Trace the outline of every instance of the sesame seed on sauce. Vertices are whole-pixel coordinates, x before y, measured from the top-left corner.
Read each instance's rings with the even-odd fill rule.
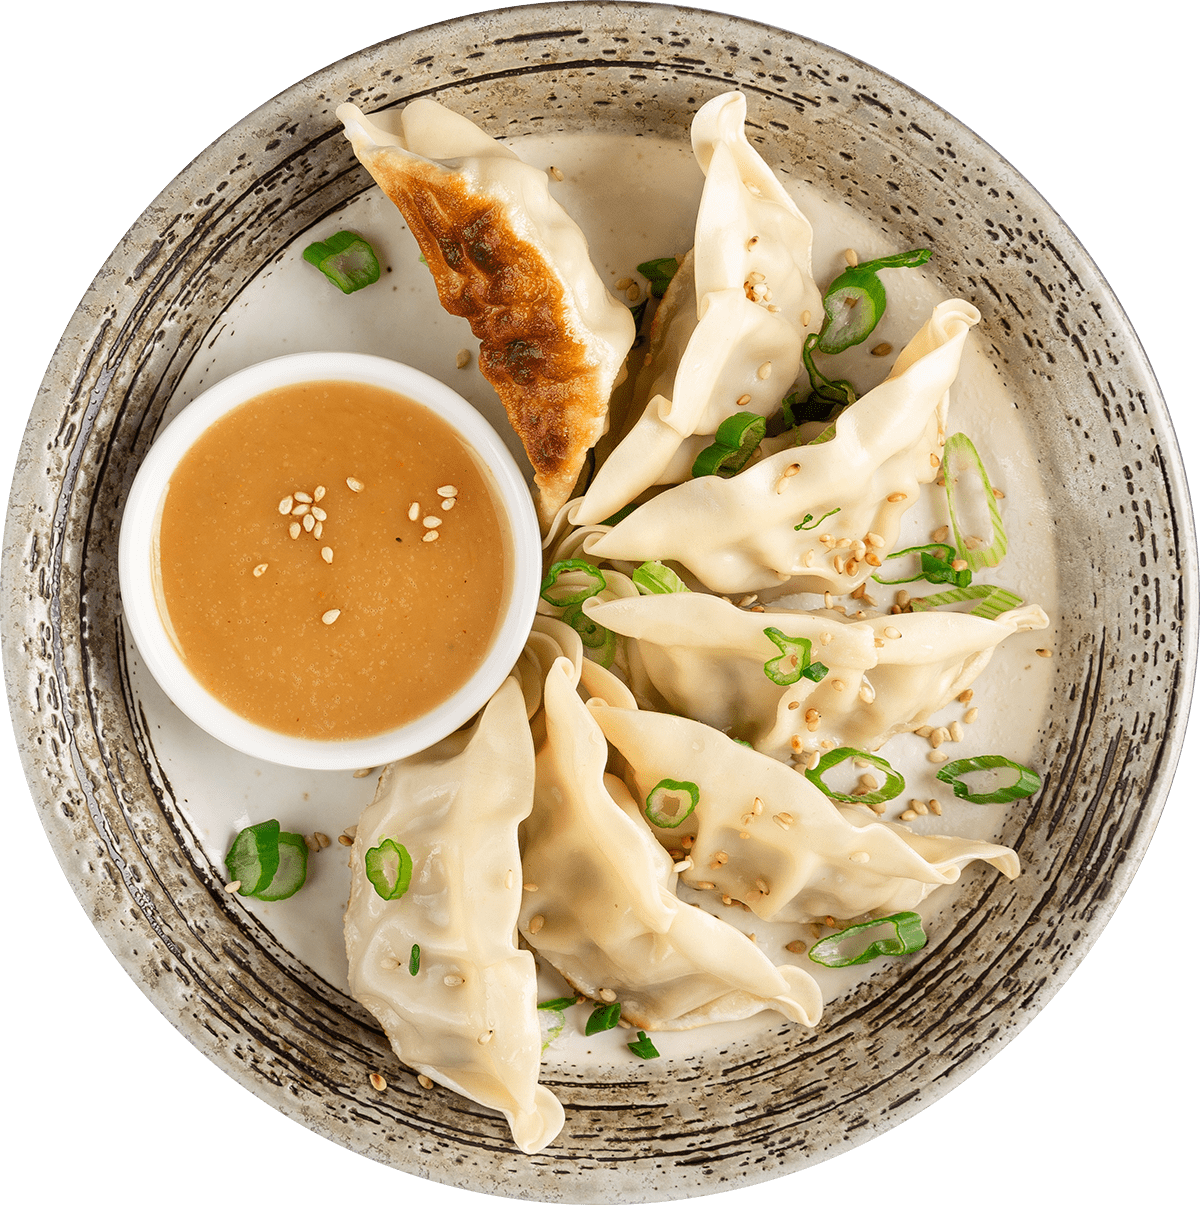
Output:
[[[340,609],[334,608],[326,611],[321,615],[321,622],[326,625],[331,625],[336,622],[340,615]]]
[[[361,492],[365,488],[363,483],[354,477],[347,477],[345,482],[348,488],[353,492]]]
[[[369,1082],[374,1089],[379,1092],[384,1092],[387,1088],[387,1081],[383,1076],[377,1073],[372,1073],[369,1077]]]

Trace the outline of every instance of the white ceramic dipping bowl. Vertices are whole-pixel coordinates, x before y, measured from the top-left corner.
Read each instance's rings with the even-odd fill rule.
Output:
[[[306,769],[341,770],[380,765],[425,749],[467,722],[499,687],[520,655],[535,613],[541,565],[540,535],[530,493],[515,462],[491,426],[471,405],[443,383],[410,367],[381,357],[354,353],[324,352],[292,355],[266,361],[237,372],[201,394],[159,435],[138,471],[124,510],[119,543],[119,575],[123,608],[131,634],[148,669],[171,700],[200,728],[237,750],[265,760]],[[214,422],[246,401],[279,387],[305,382],[338,380],[371,384],[405,396],[445,420],[475,454],[508,532],[511,569],[500,620],[485,658],[463,687],[429,712],[401,726],[365,739],[321,741],[291,736],[251,722],[219,701],[193,676],[168,630],[157,568],[158,534],[168,483],[181,458]]]

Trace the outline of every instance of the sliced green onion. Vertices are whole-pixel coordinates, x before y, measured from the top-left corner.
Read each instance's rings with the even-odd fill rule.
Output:
[[[817,343],[818,349],[827,354],[836,354],[864,341],[875,328],[886,309],[886,293],[876,274],[880,269],[916,266],[927,262],[932,254],[928,249],[917,249],[874,260],[849,268],[832,282],[824,297],[825,318]]]
[[[679,781],[667,778],[661,781],[652,789],[646,799],[645,814],[650,822],[659,828],[677,828],[688,818],[698,805],[699,791],[697,784],[687,781]]]
[[[615,526],[635,511],[641,503],[630,502],[608,517],[600,521],[599,526]]]
[[[763,667],[765,675],[777,685],[789,686],[804,678],[818,683],[829,670],[824,664],[811,662],[812,643],[809,639],[801,637],[789,637],[776,627],[767,627],[763,632],[780,650],[781,655],[766,662]]]
[[[341,231],[325,241],[313,243],[304,250],[302,258],[315,266],[345,294],[352,293],[377,281],[380,276],[380,265],[371,245],[353,231]]]
[[[987,472],[977,451],[968,437],[960,432],[950,436],[944,447],[942,468],[946,485],[948,508],[960,554],[972,570],[998,565],[1007,552],[1008,543],[1005,529]],[[977,474],[991,520],[992,536],[990,543],[974,548],[968,547],[961,528],[956,506],[957,495],[960,488],[958,477],[973,470]]]
[[[674,570],[659,561],[646,561],[632,572],[631,579],[642,595],[691,592]]]
[[[384,839],[379,845],[367,851],[364,861],[367,876],[378,895],[385,900],[397,900],[405,894],[409,887],[413,870],[412,860],[405,846],[390,839]]]
[[[919,951],[927,944],[927,938],[921,926],[921,918],[917,913],[909,911],[852,926],[822,939],[814,944],[808,955],[811,960],[825,967],[841,967],[865,964],[882,955],[899,956]],[[862,934],[877,928],[891,929],[891,934],[871,942],[856,956],[840,953],[840,946],[849,939],[860,938]]]
[[[1033,795],[1041,786],[1040,774],[1030,768],[1000,755],[983,755],[949,762],[937,770],[937,778],[941,781],[950,784],[957,798],[978,804],[1006,803]],[[985,793],[972,793],[966,784],[961,781],[963,776],[974,771],[998,769],[1002,768],[1013,770],[1018,774],[1017,780],[1010,785]]]
[[[801,523],[794,526],[794,530],[798,531],[815,529],[828,518],[837,513],[843,508],[838,507],[822,515],[820,519],[813,521],[814,517],[812,514],[806,514]]]
[[[636,305],[629,307],[635,326],[635,331],[640,329],[641,323],[648,305],[648,297]]]
[[[601,569],[580,558],[553,563],[540,587],[540,597],[549,604],[558,607],[569,607],[581,604],[584,600],[597,594],[606,587],[606,581]],[[558,579],[565,574],[583,574],[585,582],[572,581],[558,584]]]
[[[731,478],[745,466],[766,434],[766,418],[749,412],[730,416],[721,422],[714,437],[715,442],[700,452],[692,465],[692,477],[715,475],[725,479]]]
[[[935,543],[922,546],[915,546],[888,554],[887,560],[916,555],[920,558],[919,572],[908,578],[896,579],[885,579],[876,574],[872,575],[873,579],[884,585],[903,584],[920,580],[924,580],[932,584],[948,583],[962,588],[971,585],[972,575],[970,569],[954,570],[951,563],[958,558],[957,550],[951,545]]]
[[[411,949],[409,963],[409,969],[410,975],[415,976],[419,973],[421,954],[420,948],[418,944],[413,944]]]
[[[919,612],[929,611],[941,606],[974,599],[984,600],[968,613],[974,616],[994,620],[1001,614],[1021,605],[1024,600],[1000,586],[975,584],[958,589],[912,599],[910,604],[913,610]]]
[[[638,1040],[627,1044],[629,1049],[640,1058],[647,1060],[660,1057],[659,1053],[644,1031],[638,1030]]]
[[[593,620],[583,612],[581,606],[575,605],[563,612],[561,619],[574,629],[580,637],[588,658],[606,668],[611,665],[615,657],[617,641],[616,634]]]
[[[794,428],[806,422],[817,421],[829,421],[837,417],[840,407],[839,403],[811,393],[803,397],[796,391],[784,397],[781,403],[785,430]]]
[[[905,789],[905,779],[883,758],[851,747],[840,747],[824,754],[814,769],[805,771],[806,777],[812,782],[830,799],[838,802],[871,805],[888,801],[896,797]],[[850,757],[865,759],[869,763],[885,773],[885,781],[883,786],[866,794],[846,794],[835,792],[824,783],[823,776],[828,770]]]
[[[302,836],[294,833],[280,832],[278,840],[279,864],[268,886],[255,892],[255,897],[265,901],[276,901],[288,898],[296,893],[305,883],[307,871],[308,848]]]
[[[268,820],[241,830],[235,838],[225,860],[230,882],[237,881],[241,884],[237,894],[251,896],[269,886],[278,868],[280,859],[279,845],[280,827],[277,820]]]
[[[637,265],[637,271],[645,277],[649,283],[650,293],[656,298],[662,298],[670,282],[678,270],[679,264],[674,256],[655,259]]]
[[[857,399],[857,394],[852,384],[845,380],[832,381],[827,378],[816,368],[812,355],[813,349],[817,346],[819,335],[814,332],[806,337],[802,351],[803,363],[808,373],[812,392],[810,396],[844,407],[853,404]],[[824,433],[815,440],[809,442],[824,442],[826,438]]]
[[[585,1026],[585,1035],[590,1036],[616,1027],[619,1023],[621,1007],[620,1002],[596,1004]]]
[[[579,997],[575,996],[557,998],[547,1001],[538,1003],[536,1008],[545,1010],[560,1011],[574,1005],[579,1002]]]

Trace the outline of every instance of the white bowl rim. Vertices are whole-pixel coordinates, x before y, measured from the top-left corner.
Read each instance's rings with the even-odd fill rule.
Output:
[[[541,564],[540,534],[530,492],[510,452],[481,413],[443,382],[398,361],[362,353],[325,351],[297,353],[262,361],[228,376],[201,393],[161,431],[140,466],[127,499],[121,523],[118,560],[122,605],[130,633],[149,671],[173,703],[198,726],[230,747],[267,761],[310,770],[341,770],[380,765],[428,748],[472,718],[504,680],[520,655],[534,619]],[[362,739],[331,741],[305,739],[262,727],[233,711],[204,688],[191,673],[162,622],[153,582],[151,550],[164,489],[181,458],[213,422],[247,401],[277,387],[306,382],[342,380],[376,385],[414,400],[449,423],[476,454],[510,529],[512,575],[497,631],[482,663],[461,688],[431,711],[402,726]]]

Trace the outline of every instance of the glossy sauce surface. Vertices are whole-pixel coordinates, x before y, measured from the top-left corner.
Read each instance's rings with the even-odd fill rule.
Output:
[[[448,424],[423,406],[380,387],[351,382],[310,382],[274,390],[242,404],[210,427],[180,460],[163,502],[158,544],[162,599],[179,652],[196,678],[225,705],[263,727],[310,739],[354,740],[392,729],[430,711],[463,684],[487,655],[504,601],[511,557],[509,537],[481,465]]]

